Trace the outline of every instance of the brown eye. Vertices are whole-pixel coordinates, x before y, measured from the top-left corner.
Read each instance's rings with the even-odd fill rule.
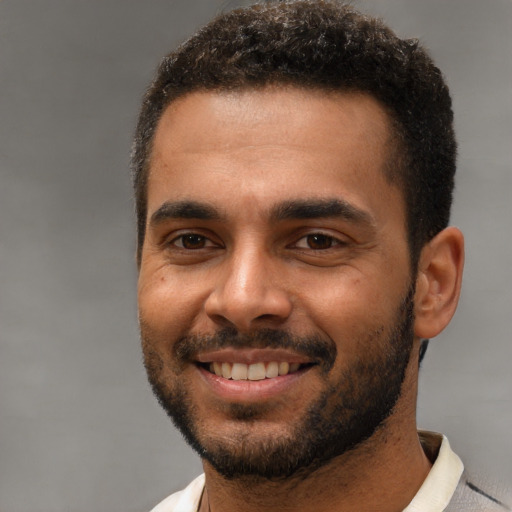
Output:
[[[331,248],[333,245],[334,239],[330,236],[319,234],[311,234],[306,237],[308,247],[314,250],[323,250]]]
[[[197,234],[189,233],[191,234],[186,234],[179,237],[174,241],[175,245],[189,250],[200,249],[205,247],[207,242],[207,238],[203,236]]]

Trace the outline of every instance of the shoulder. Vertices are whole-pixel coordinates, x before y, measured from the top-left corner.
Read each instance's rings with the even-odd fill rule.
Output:
[[[485,479],[475,477],[464,472],[460,480],[454,495],[446,512],[500,512],[511,511],[511,492],[502,485]]]
[[[204,487],[204,475],[201,475],[194,480],[184,489],[171,495],[153,508],[151,512],[197,512]]]
[[[478,478],[464,470],[464,466],[461,460],[452,450],[446,437],[435,432],[420,431],[419,437],[425,453],[432,463],[432,467],[427,477],[414,498],[404,512],[500,512],[511,511],[511,489],[497,484],[487,479]]]

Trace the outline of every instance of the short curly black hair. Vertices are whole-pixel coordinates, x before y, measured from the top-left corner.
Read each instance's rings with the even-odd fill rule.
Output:
[[[390,117],[393,128],[394,150],[385,171],[390,181],[398,183],[403,192],[407,211],[407,225],[412,267],[416,268],[419,253],[425,243],[448,225],[450,213],[456,163],[456,145],[450,95],[441,73],[417,40],[398,38],[382,21],[360,13],[351,7],[329,0],[266,1],[220,15],[164,58],[144,98],[136,130],[132,159],[137,214],[139,263],[144,239],[147,210],[147,179],[153,140],[158,122],[165,108],[174,100],[193,91],[241,90],[276,85],[284,85],[328,91],[359,91],[371,95],[379,101]]]

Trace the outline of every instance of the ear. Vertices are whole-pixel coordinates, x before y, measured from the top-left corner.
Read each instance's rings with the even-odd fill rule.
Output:
[[[464,239],[460,230],[454,227],[449,227],[440,232],[427,244],[423,247],[419,259],[415,298],[415,319],[414,330],[417,337],[424,339],[429,339],[439,334],[448,324],[453,316],[459,300],[464,262]]]

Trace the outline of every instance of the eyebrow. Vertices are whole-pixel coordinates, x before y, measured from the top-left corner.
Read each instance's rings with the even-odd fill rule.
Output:
[[[314,199],[301,199],[285,201],[274,206],[270,211],[270,220],[274,222],[289,220],[328,218],[340,218],[358,224],[375,226],[374,218],[367,212],[342,199],[335,198],[329,199]],[[165,201],[151,216],[149,225],[157,225],[167,220],[178,219],[222,220],[226,216],[209,204],[191,200],[182,201]]]
[[[358,224],[365,224],[369,226],[374,226],[375,222],[372,216],[366,211],[356,207],[345,200],[336,198],[328,199],[316,199],[306,199],[286,201],[275,206],[271,212],[271,219],[275,221],[302,219],[331,218],[340,218]]]
[[[174,202],[169,201],[165,202],[151,215],[150,222],[151,225],[157,225],[166,220],[173,219],[191,219],[214,220],[219,220],[223,217],[218,210],[207,204],[195,201],[186,200]]]

